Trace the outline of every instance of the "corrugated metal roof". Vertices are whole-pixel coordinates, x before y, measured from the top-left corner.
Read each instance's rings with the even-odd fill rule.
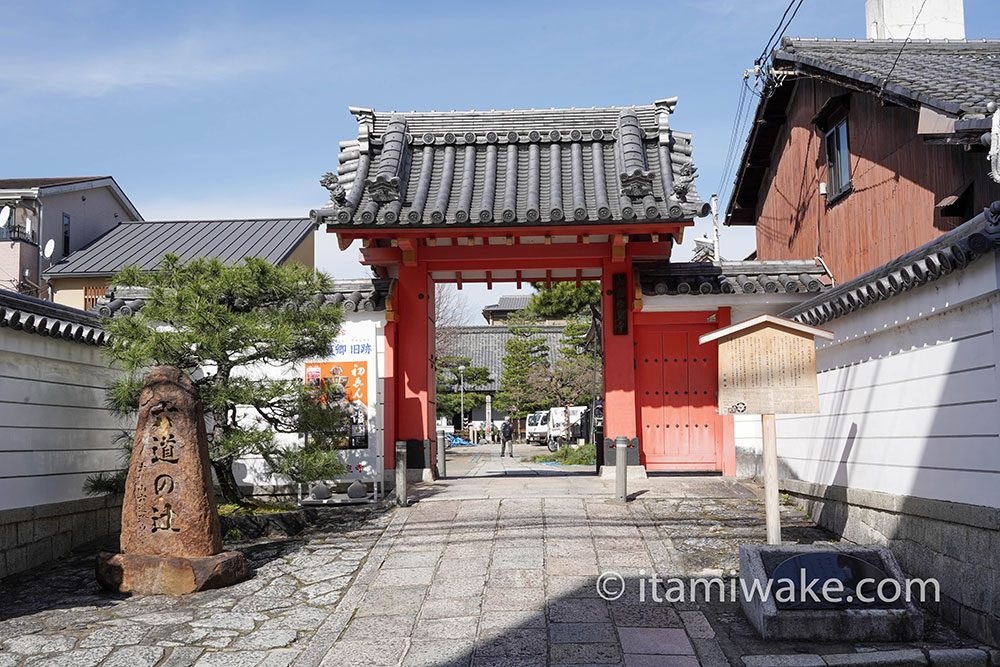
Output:
[[[422,225],[543,224],[571,225],[589,222],[686,221],[709,213],[694,187],[695,170],[691,157],[691,135],[670,129],[668,119],[677,101],[674,97],[643,106],[571,109],[398,113],[351,107],[359,122],[358,138],[342,142],[337,174],[325,176],[322,182],[331,192],[331,203],[312,214],[333,227],[361,227]]]
[[[499,389],[499,383],[502,376],[506,342],[514,336],[507,326],[474,326],[472,327],[454,327],[442,328],[443,334],[449,342],[448,356],[469,357],[472,365],[490,369],[491,383],[483,387],[476,387],[477,390],[495,391]],[[538,326],[538,337],[543,338],[548,347],[550,363],[555,363],[559,355],[558,351],[564,326]]]
[[[85,177],[51,177],[29,178],[20,178],[0,179],[0,190],[5,189],[10,189],[17,190],[40,187],[45,187],[100,180],[111,178],[110,176],[89,176]]]
[[[71,254],[42,273],[47,277],[93,276],[111,275],[125,267],[133,264],[144,270],[153,270],[167,253],[178,255],[183,261],[198,257],[217,257],[228,263],[235,263],[246,257],[261,258],[273,263],[284,261],[315,228],[315,223],[306,218],[288,219],[186,221],[154,222],[129,222],[120,224],[86,247]]]

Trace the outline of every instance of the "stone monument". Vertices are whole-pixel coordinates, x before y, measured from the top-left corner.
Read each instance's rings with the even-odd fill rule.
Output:
[[[240,552],[222,552],[221,531],[214,497],[202,403],[193,382],[179,368],[159,365],[146,376],[141,394],[138,420],[122,508],[121,554],[99,553],[97,564],[97,577],[102,586],[117,592],[176,595],[226,586],[243,580],[247,574],[246,558]]]

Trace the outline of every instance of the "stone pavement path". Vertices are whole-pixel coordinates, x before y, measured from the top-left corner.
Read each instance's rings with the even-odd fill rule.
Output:
[[[736,573],[738,543],[764,541],[763,508],[757,488],[715,476],[659,477],[629,482],[633,500],[625,506],[613,503],[613,481],[595,477],[520,474],[518,458],[502,462],[506,471],[415,486],[416,505],[401,509],[340,508],[326,512],[320,530],[304,537],[228,545],[245,550],[255,571],[253,578],[234,587],[177,598],[158,596],[127,598],[99,592],[93,578],[93,555],[73,558],[5,583],[0,595],[0,667],[215,667],[302,667],[364,665],[467,667],[599,665],[707,667],[848,664],[928,664],[927,656],[965,656],[966,661],[939,664],[986,664],[984,650],[928,617],[928,639],[922,643],[850,645],[760,641],[735,602],[655,602],[649,585],[643,602],[639,580],[647,575],[728,577]],[[831,538],[791,504],[781,507],[784,540],[810,543]],[[610,600],[597,595],[598,576],[611,571],[623,578],[607,580]]]
[[[695,610],[679,614],[671,605],[640,601],[636,577],[649,572],[676,572],[678,557],[664,541],[646,502],[617,505],[605,498],[547,497],[461,500],[456,502],[423,502],[399,511],[393,523],[402,525],[358,603],[350,620],[321,664],[330,665],[474,666],[479,667],[562,665],[700,665],[729,665],[702,614]],[[626,579],[624,594],[613,602],[600,598],[595,584],[600,573],[614,571]]]
[[[584,665],[673,666],[697,667],[862,664],[928,664],[927,655],[966,656],[970,661],[945,664],[985,664],[986,654],[973,643],[928,617],[928,641],[908,644],[827,644],[761,641],[741,613],[738,602],[655,602],[647,577],[654,572],[663,577],[731,577],[738,572],[737,544],[765,541],[764,518],[759,489],[718,477],[663,477],[631,482],[634,500],[625,506],[613,503],[613,481],[589,477],[494,475],[445,480],[416,487],[417,504],[399,510],[332,618],[318,631],[314,644],[330,651],[313,650],[299,663],[301,667],[355,665],[418,667],[526,667]],[[784,540],[805,543],[831,539],[791,503],[781,508]],[[600,578],[609,574],[607,593],[624,593],[603,599],[596,586]]]
[[[295,538],[259,540],[227,545],[245,552],[253,572],[252,578],[233,587],[175,598],[164,596],[129,597],[103,592],[95,582],[93,553],[78,555],[3,583],[0,589],[0,667],[153,667],[176,667],[230,665],[237,667],[285,667],[301,656],[320,626],[333,614],[338,602],[392,516],[383,510],[353,507],[324,512],[316,532]]]

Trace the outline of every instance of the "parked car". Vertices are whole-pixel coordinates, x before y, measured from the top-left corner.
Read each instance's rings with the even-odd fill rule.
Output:
[[[526,439],[529,444],[545,444],[548,437],[548,433],[549,411],[538,411],[527,416],[526,429]]]
[[[563,407],[556,407],[549,410],[547,445],[549,450],[553,452],[575,440],[585,435],[582,428],[582,419],[589,409],[585,406],[570,406],[569,408]]]

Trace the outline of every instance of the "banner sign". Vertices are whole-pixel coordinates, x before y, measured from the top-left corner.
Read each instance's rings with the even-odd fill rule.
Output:
[[[339,336],[330,347],[330,354],[327,358],[306,363],[304,371],[306,385],[315,386],[336,384],[343,388],[351,423],[349,442],[344,443],[346,450],[343,455],[348,468],[347,478],[358,477],[372,477],[376,469],[377,432],[376,427],[377,388],[376,363],[376,329],[374,323],[365,321],[359,322],[345,321]]]

